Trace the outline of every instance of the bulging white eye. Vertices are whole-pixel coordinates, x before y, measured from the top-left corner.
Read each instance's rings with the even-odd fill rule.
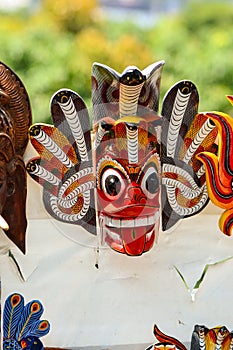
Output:
[[[151,199],[155,197],[158,192],[159,188],[159,181],[158,174],[155,168],[151,166],[151,167],[148,168],[142,178],[141,183],[141,187],[144,193],[147,197]]]
[[[125,188],[125,180],[120,172],[115,169],[111,168],[107,168],[102,174],[101,182],[102,188],[107,198],[114,200],[118,199],[122,194]]]

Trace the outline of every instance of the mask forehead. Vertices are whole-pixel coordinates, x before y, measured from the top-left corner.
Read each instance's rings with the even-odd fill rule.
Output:
[[[158,117],[153,121],[148,122],[147,120],[140,117],[129,116],[127,117],[121,118],[113,124],[108,124],[108,129],[101,141],[99,146],[96,151],[96,159],[101,159],[104,154],[108,154],[112,158],[121,160],[121,162],[133,169],[133,166],[145,164],[144,163],[150,154],[156,152],[159,154],[159,131],[158,121]]]

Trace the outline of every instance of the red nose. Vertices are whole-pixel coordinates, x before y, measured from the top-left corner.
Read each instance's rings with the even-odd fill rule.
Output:
[[[131,183],[127,189],[126,190],[126,195],[124,199],[124,204],[125,206],[135,204],[142,204],[140,205],[146,204],[146,198],[142,190],[139,186],[139,185],[135,183]]]

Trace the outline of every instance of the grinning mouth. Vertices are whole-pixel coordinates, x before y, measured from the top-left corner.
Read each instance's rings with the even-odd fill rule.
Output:
[[[107,216],[103,216],[104,229],[105,239],[106,243],[113,249],[119,252],[129,255],[140,255],[145,252],[151,249],[153,245],[155,237],[156,232],[154,231],[157,229],[159,221],[159,211],[158,211],[152,215],[148,215],[143,217],[129,218],[125,219]]]
[[[106,227],[113,228],[132,228],[149,226],[154,225],[157,221],[159,217],[159,213],[158,211],[152,215],[148,215],[144,217],[140,217],[127,219],[121,219],[114,217],[106,216],[105,214],[104,219],[104,224]]]
[[[106,228],[107,229],[107,233],[109,237],[110,238],[116,243],[123,246],[123,242],[120,232],[119,234]],[[145,234],[145,243],[150,241],[150,239],[151,239],[154,232],[154,226],[150,231]]]

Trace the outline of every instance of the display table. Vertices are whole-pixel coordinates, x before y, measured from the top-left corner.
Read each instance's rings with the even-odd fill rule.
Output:
[[[27,251],[25,257],[1,232],[1,249],[0,264],[2,288],[2,305],[7,296],[14,292],[21,293],[26,300],[39,299],[44,307],[43,318],[49,320],[51,327],[50,333],[43,338],[44,347],[82,347],[114,348],[121,345],[133,345],[133,349],[142,349],[155,341],[152,330],[155,322],[166,333],[174,336],[183,342],[190,341],[194,324],[205,324],[208,328],[223,324],[231,330],[233,326],[233,319],[231,307],[233,280],[233,259],[210,266],[193,299],[176,269],[182,274],[191,290],[201,275],[206,264],[213,264],[233,256],[233,239],[222,234],[218,227],[219,210],[209,204],[203,213],[182,221],[171,233],[160,233],[157,244],[148,252],[139,257],[130,257],[117,253],[106,247],[100,247],[98,252],[98,239],[77,226],[61,223],[50,218],[43,208],[39,186],[29,179],[28,210]],[[20,275],[13,259],[9,255],[9,248],[17,262],[24,279]]]

